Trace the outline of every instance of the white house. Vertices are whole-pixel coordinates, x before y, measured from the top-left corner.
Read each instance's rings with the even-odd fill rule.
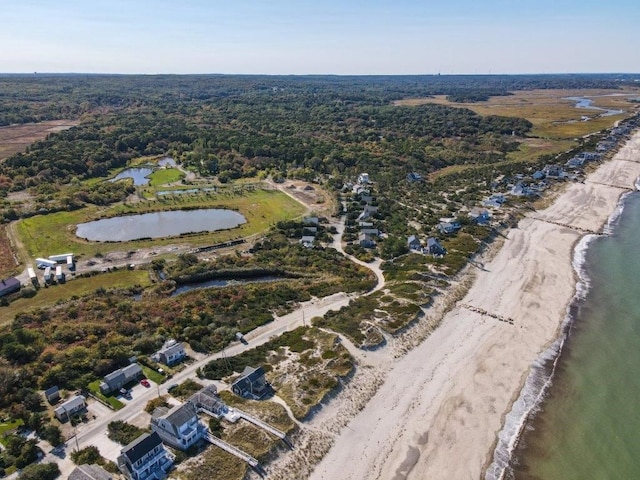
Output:
[[[162,348],[151,357],[155,360],[161,362],[168,366],[178,363],[184,359],[186,355],[184,344],[173,339],[169,339],[164,343]]]
[[[368,173],[362,173],[358,176],[358,180],[357,180],[359,184],[366,184],[370,183],[370,179]]]

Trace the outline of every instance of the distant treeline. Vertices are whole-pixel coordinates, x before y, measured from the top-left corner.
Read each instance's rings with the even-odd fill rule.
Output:
[[[225,98],[273,94],[310,94],[321,97],[323,102],[331,99],[349,102],[383,104],[400,98],[434,95],[447,95],[457,101],[480,101],[492,96],[506,95],[510,91],[544,88],[615,88],[636,78],[632,75],[616,74],[508,75],[434,75],[398,76],[338,76],[320,75],[298,76],[234,75],[100,75],[78,74],[0,74],[0,125],[74,117],[99,109],[113,109],[137,106],[187,106],[197,103]]]

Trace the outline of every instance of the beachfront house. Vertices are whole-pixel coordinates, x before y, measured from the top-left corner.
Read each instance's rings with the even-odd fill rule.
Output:
[[[408,245],[409,250],[421,250],[421,243],[419,239],[416,235],[412,235],[410,236],[409,236],[407,241]]]
[[[83,464],[76,467],[69,475],[68,480],[113,480],[112,474],[108,472],[98,465],[94,464]]]
[[[446,250],[440,243],[436,238],[431,237],[427,239],[426,253],[430,254],[434,256],[442,256],[446,254]]]
[[[500,208],[506,202],[506,198],[504,194],[492,194],[491,196],[482,201],[483,206],[496,208]]]
[[[207,430],[204,424],[200,423],[197,413],[196,406],[192,403],[189,402],[169,409],[165,407],[158,407],[153,413],[150,424],[152,431],[157,433],[165,444],[180,450],[185,450],[193,445],[206,436]]]
[[[439,232],[446,235],[455,233],[462,227],[458,221],[454,219],[451,219],[446,221],[441,221],[436,227]]]
[[[240,377],[233,382],[231,388],[233,392],[242,397],[258,400],[262,398],[270,392],[270,386],[265,377],[265,370],[261,367],[254,368],[247,366],[244,370]]]
[[[105,395],[118,391],[119,389],[128,384],[143,378],[143,372],[141,368],[138,364],[132,364],[117,370],[105,376],[99,386],[101,392]]]
[[[121,450],[121,454],[117,459],[117,464],[119,469],[128,480],[161,480],[165,478],[173,463],[174,456],[167,451],[164,446],[161,437],[155,432],[150,433],[145,433],[129,444]]]
[[[491,219],[491,215],[487,209],[475,207],[469,212],[469,216],[477,225],[485,225],[489,223]]]

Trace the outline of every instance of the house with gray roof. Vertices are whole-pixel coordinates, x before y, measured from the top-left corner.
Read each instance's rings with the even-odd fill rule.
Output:
[[[87,464],[83,464],[76,467],[71,473],[68,478],[68,480],[113,480],[112,474],[108,472],[98,465],[93,464],[91,465]]]
[[[55,416],[60,422],[64,422],[69,420],[72,416],[82,411],[86,408],[86,398],[81,395],[76,395],[63,403],[58,407],[54,411]]]
[[[469,213],[469,217],[479,225],[485,225],[489,223],[491,219],[491,215],[487,209],[480,208],[475,206]]]
[[[58,387],[57,386],[53,386],[48,389],[44,391],[45,398],[46,398],[48,402],[52,405],[56,403],[60,400],[60,392]]]
[[[193,445],[206,436],[207,430],[206,426],[199,421],[196,406],[190,402],[169,409],[165,407],[159,407],[153,413],[150,425],[153,432],[156,432],[161,438],[163,442],[170,446],[180,450],[185,450]]]
[[[436,238],[431,237],[427,239],[426,252],[434,256],[442,256],[446,254],[446,250],[440,243]]]
[[[9,277],[9,278],[1,280],[0,287],[0,297],[5,296],[18,291],[21,289],[21,283],[14,277]]]
[[[176,364],[183,360],[186,356],[184,344],[173,339],[170,339],[165,342],[160,350],[152,355],[152,357],[155,361],[163,363],[168,366],[171,366]]]
[[[233,382],[231,387],[233,392],[240,396],[245,398],[258,399],[262,398],[270,392],[270,386],[265,377],[265,370],[261,367],[254,368],[247,366],[240,377]]]
[[[150,433],[146,433],[142,435],[121,450],[121,454],[117,459],[117,464],[119,469],[128,480],[161,480],[165,478],[173,463],[175,457],[165,449],[161,437],[155,432]]]
[[[421,243],[419,239],[416,235],[412,235],[410,236],[409,236],[407,241],[408,245],[409,250],[420,250],[421,248]]]
[[[117,370],[105,376],[99,386],[101,393],[107,395],[118,390],[123,387],[123,386],[140,379],[144,376],[141,367],[137,364],[132,364]]]

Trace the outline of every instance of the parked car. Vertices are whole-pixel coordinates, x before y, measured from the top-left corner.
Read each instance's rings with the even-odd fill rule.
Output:
[[[168,386],[167,387],[167,392],[169,392],[174,389],[178,387],[178,385],[179,384],[176,383],[172,384]]]
[[[149,381],[146,379],[142,379],[140,382],[144,387],[149,388],[151,386]]]

